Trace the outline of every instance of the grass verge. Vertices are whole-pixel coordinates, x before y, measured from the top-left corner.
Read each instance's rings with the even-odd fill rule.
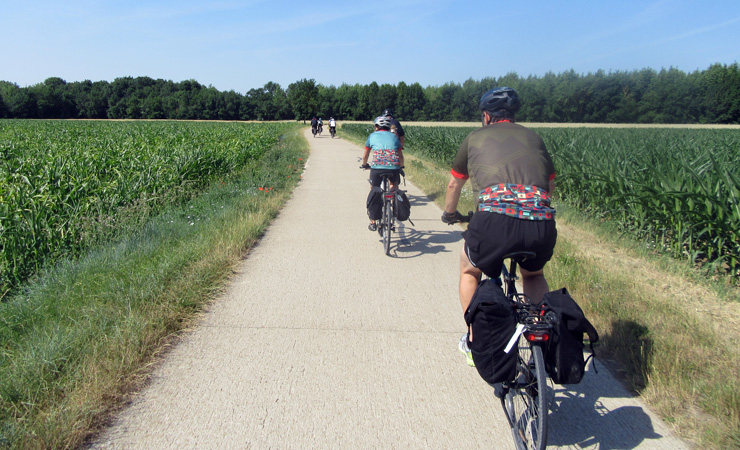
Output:
[[[33,282],[20,294],[0,305],[0,448],[50,449],[79,447],[134,390],[142,386],[156,357],[221,289],[235,265],[271,222],[298,182],[309,149],[297,127],[262,158],[242,171],[214,184],[205,193],[184,206],[171,208],[148,223],[142,232],[114,244],[97,249],[81,260],[62,263]]]
[[[641,397],[685,438],[704,448],[740,448],[740,337],[740,315],[737,311],[739,292],[722,284],[700,279],[685,264],[641,250],[640,244],[622,239],[607,225],[585,219],[577,211],[558,205],[559,238],[554,257],[545,269],[551,288],[567,287],[599,331],[602,338],[597,350],[600,362],[605,362],[630,390]],[[405,170],[410,180],[442,207],[450,170],[407,153]],[[468,190],[463,192],[458,210],[464,213],[473,207],[473,194]]]

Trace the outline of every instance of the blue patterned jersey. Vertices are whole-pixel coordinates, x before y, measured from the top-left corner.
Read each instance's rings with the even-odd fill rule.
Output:
[[[372,169],[400,169],[400,165],[399,152],[402,148],[401,142],[395,134],[386,130],[380,130],[370,134],[365,144],[365,148],[371,150],[370,160],[369,163]]]

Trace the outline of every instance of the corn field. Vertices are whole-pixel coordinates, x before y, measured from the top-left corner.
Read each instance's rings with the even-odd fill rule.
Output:
[[[114,233],[126,209],[146,210],[149,215],[162,206],[193,194],[221,176],[237,170],[251,160],[260,157],[266,148],[274,144],[290,124],[195,123],[191,122],[113,122],[0,120],[0,297],[45,265],[62,257],[75,256],[82,250]]]
[[[536,130],[543,138],[556,166],[556,197],[595,217],[616,222],[621,229],[637,236],[658,250],[670,252],[674,257],[686,259],[709,270],[732,275],[737,280],[740,268],[740,130],[602,128],[542,128]],[[406,134],[406,149],[444,165],[450,165],[461,142],[475,128],[419,127],[404,127]],[[368,126],[357,124],[344,131],[362,135]]]

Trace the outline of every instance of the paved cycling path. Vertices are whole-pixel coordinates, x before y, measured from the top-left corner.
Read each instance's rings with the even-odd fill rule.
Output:
[[[378,234],[368,231],[364,204],[369,187],[366,173],[358,169],[363,148],[326,135],[314,138],[306,131],[312,150],[301,184],[261,241],[241,264],[229,288],[209,309],[196,328],[182,339],[153,373],[151,383],[92,446],[96,448],[148,449],[307,448],[515,448],[499,403],[474,369],[468,367],[456,346],[464,326],[457,296],[460,229],[440,223],[441,210],[411,184],[407,184],[415,227],[405,222],[392,242],[392,258],[384,255]],[[687,449],[652,413],[625,392],[600,364],[598,375],[591,373],[572,391],[559,392],[552,416],[551,448],[646,449]]]

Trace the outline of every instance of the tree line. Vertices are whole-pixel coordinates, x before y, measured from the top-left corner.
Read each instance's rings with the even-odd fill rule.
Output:
[[[22,87],[8,81],[0,81],[0,118],[79,119],[183,119],[216,120],[306,120],[313,116],[334,117],[340,120],[371,120],[387,108],[392,108],[401,121],[479,121],[478,101],[483,92],[493,87],[510,86],[519,92],[523,104],[516,120],[529,122],[584,123],[685,123],[740,124],[740,67],[735,64],[713,64],[709,68],[688,73],[674,68],[656,70],[647,68],[628,72],[603,72],[579,74],[572,70],[557,74],[551,72],[541,76],[521,77],[515,73],[456,83],[423,87],[418,83],[381,84],[324,86],[311,79],[301,79],[284,88],[273,81],[242,94],[232,90],[223,92],[192,80],[177,82],[147,77],[120,77],[111,82],[96,81],[69,82],[54,76],[37,85]]]

